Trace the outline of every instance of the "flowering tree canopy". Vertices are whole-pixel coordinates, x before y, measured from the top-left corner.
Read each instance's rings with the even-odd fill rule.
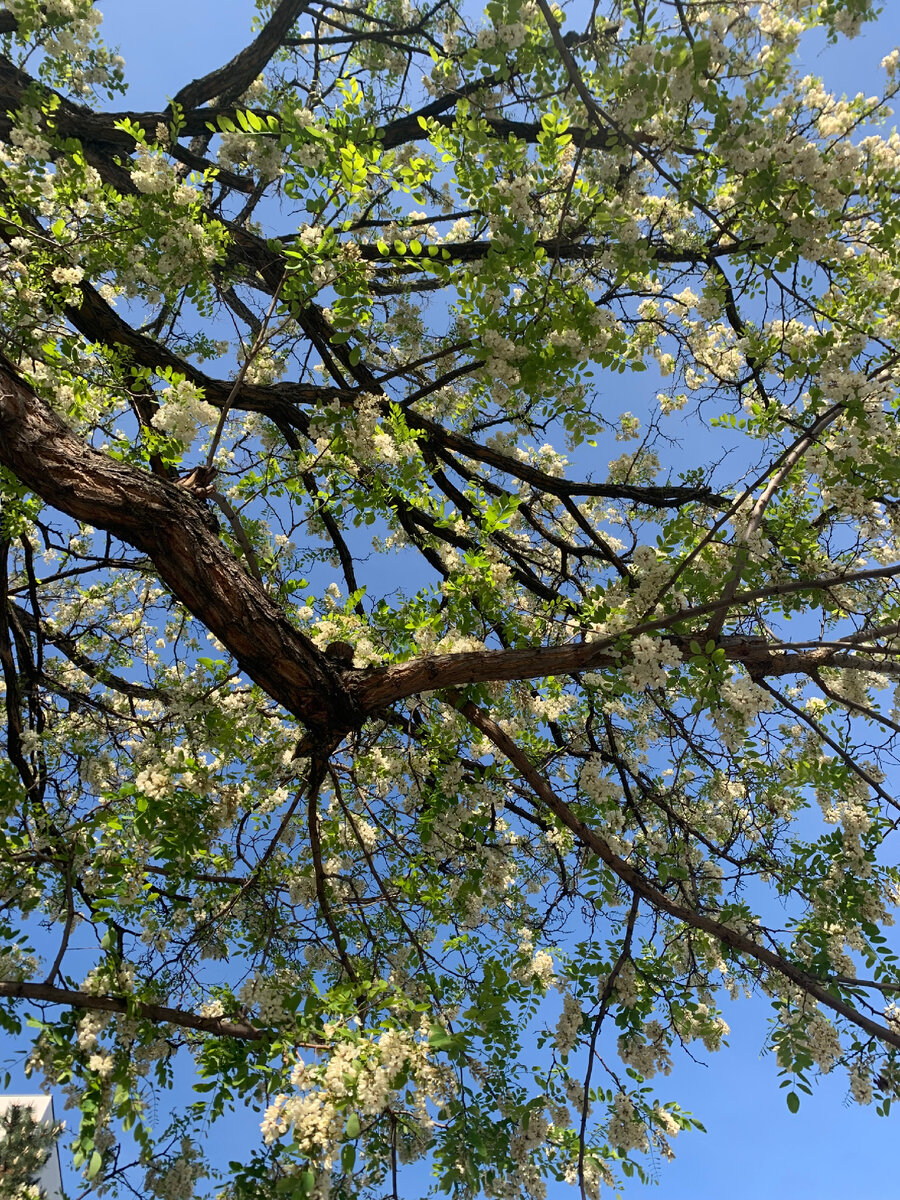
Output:
[[[784,1084],[792,1110],[820,1073],[843,1072],[853,1099],[886,1112],[900,1085],[900,969],[886,936],[900,894],[893,850],[900,663],[900,305],[900,138],[877,132],[900,85],[894,50],[875,95],[839,98],[797,67],[808,30],[849,37],[873,14],[870,0],[606,0],[567,15],[548,0],[490,0],[483,15],[449,0],[261,0],[244,50],[148,113],[123,109],[123,62],[102,44],[91,0],[9,0],[0,11],[0,550],[0,647],[4,708],[0,778],[0,1023],[20,1047],[30,1027],[29,1069],[70,1097],[73,1160],[91,1186],[165,1197],[397,1197],[430,1171],[441,1194],[540,1199],[555,1179],[590,1197],[662,1155],[694,1118],[656,1095],[654,1081],[687,1042],[716,1051],[728,1034],[716,998],[756,992],[772,1003],[773,1101]],[[236,1109],[255,1142],[231,1167],[203,1160],[208,1127]]]

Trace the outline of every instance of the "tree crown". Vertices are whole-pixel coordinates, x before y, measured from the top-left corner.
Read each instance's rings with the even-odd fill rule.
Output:
[[[898,83],[898,51],[886,55],[881,92],[841,99],[796,66],[804,35],[852,36],[874,14],[869,0],[697,3],[606,0],[583,26],[547,0],[492,0],[481,17],[449,0],[336,5],[262,1],[247,47],[150,113],[122,109],[123,63],[101,43],[90,0],[10,0],[0,12],[0,561],[0,642],[5,728],[0,780],[0,1023],[17,1036],[26,1011],[37,1028],[28,1065],[79,1107],[74,1163],[90,1184],[179,1199],[207,1186],[230,1198],[398,1196],[406,1164],[427,1163],[444,1194],[542,1198],[551,1179],[591,1195],[661,1155],[697,1120],[652,1090],[681,1043],[718,1050],[728,1033],[716,997],[754,991],[772,1000],[771,1043],[792,1109],[820,1072],[845,1071],[853,1098],[887,1112],[900,1087],[900,976],[887,939],[900,884],[892,859],[898,634],[897,348],[900,140],[882,128]],[[258,1111],[259,1145],[227,1170],[203,1158],[204,1129],[236,1106]],[[191,1104],[165,1101],[177,1081],[193,1079]]]

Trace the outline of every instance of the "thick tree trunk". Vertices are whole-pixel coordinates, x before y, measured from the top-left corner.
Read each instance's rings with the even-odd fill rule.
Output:
[[[207,526],[201,505],[186,489],[117,461],[86,446],[19,378],[10,362],[0,357],[0,461],[44,501],[77,520],[102,528],[149,556],[170,591],[229,649],[242,670],[271,696],[313,730],[332,733],[358,725],[360,715],[337,670],[286,617]]]

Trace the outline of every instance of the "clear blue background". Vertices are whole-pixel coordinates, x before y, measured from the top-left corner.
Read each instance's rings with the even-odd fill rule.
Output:
[[[827,1077],[794,1117],[788,1113],[772,1056],[761,1058],[768,1012],[765,1002],[754,1000],[727,1006],[724,1014],[732,1028],[729,1048],[697,1065],[681,1055],[669,1080],[657,1080],[661,1100],[674,1099],[701,1119],[709,1132],[683,1135],[675,1142],[677,1157],[673,1163],[650,1164],[661,1186],[651,1194],[633,1181],[627,1194],[676,1200],[759,1200],[762,1195],[793,1200],[887,1200],[900,1195],[896,1116],[880,1120],[873,1109],[848,1104],[845,1076]],[[251,0],[105,0],[104,37],[124,54],[130,88],[124,108],[161,110],[185,82],[227,61],[246,43],[254,7]],[[822,75],[833,90],[871,94],[881,82],[880,60],[900,39],[900,1],[890,0],[878,24],[855,41],[826,48],[822,42],[810,43],[803,64],[808,71]],[[212,1137],[208,1149],[225,1161],[236,1154],[243,1137],[255,1141],[256,1117],[248,1111],[230,1133]],[[550,1200],[576,1197],[576,1190],[551,1186]],[[22,1078],[15,1079],[15,1090],[32,1090]],[[68,1181],[74,1195],[80,1190],[70,1174]],[[407,1186],[404,1200],[416,1200]]]

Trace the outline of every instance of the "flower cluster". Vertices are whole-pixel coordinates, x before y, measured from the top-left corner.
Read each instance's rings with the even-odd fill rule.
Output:
[[[195,1183],[207,1174],[198,1147],[190,1138],[182,1138],[179,1145],[179,1153],[151,1163],[145,1177],[145,1188],[149,1194],[161,1200],[192,1200],[195,1194]]]
[[[201,427],[213,428],[218,420],[218,410],[204,400],[202,391],[187,380],[183,380],[164,389],[160,395],[161,405],[150,421],[155,428],[173,437],[187,447],[193,443]]]
[[[634,1068],[644,1079],[653,1078],[658,1072],[668,1076],[672,1066],[666,1029],[658,1020],[652,1020],[643,1024],[639,1030],[633,1030],[621,1036],[618,1040],[618,1053],[623,1062]]]
[[[554,1037],[554,1046],[561,1054],[568,1054],[575,1046],[583,1018],[581,1006],[577,999],[568,992],[563,997],[563,1010],[557,1025]]]
[[[643,1121],[639,1117],[634,1103],[624,1091],[620,1091],[614,1097],[611,1117],[608,1128],[609,1143],[626,1153],[632,1150],[644,1152],[648,1149],[647,1131]]]
[[[276,137],[262,137],[236,131],[221,133],[218,154],[218,162],[224,166],[242,168],[249,168],[257,173],[263,181],[270,181],[284,173],[282,162],[282,150]],[[307,143],[308,151],[320,153],[318,143]],[[318,166],[320,161],[310,161],[303,165]]]
[[[268,1144],[290,1132],[301,1153],[327,1172],[331,1170],[350,1115],[374,1120],[387,1111],[407,1110],[421,1131],[431,1129],[430,1107],[447,1101],[452,1078],[432,1061],[429,1043],[405,1030],[388,1029],[376,1038],[346,1038],[333,1045],[325,1062],[300,1062],[294,1067],[290,1081],[299,1093],[277,1095],[265,1114],[261,1129]]]
[[[658,688],[665,687],[667,680],[667,671],[677,667],[682,660],[681,651],[671,642],[645,634],[641,634],[632,640],[630,647],[631,660],[624,668],[622,673],[634,691],[642,691],[646,688]]]
[[[132,181],[139,191],[146,195],[160,195],[175,192],[179,185],[179,181],[173,166],[166,159],[160,151],[156,151],[141,143],[137,148],[134,164],[131,170]]]
[[[515,386],[519,381],[519,369],[514,365],[528,354],[527,348],[489,328],[482,331],[481,340],[487,354],[484,369],[485,375],[492,380],[497,380],[508,386]]]

